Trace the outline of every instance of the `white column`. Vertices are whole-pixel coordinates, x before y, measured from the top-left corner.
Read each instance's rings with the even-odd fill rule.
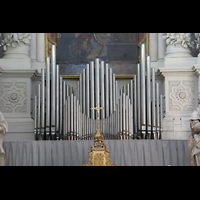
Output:
[[[158,61],[162,62],[165,56],[166,49],[166,45],[165,41],[162,36],[162,33],[158,33],[158,49],[157,47],[158,51]]]
[[[36,33],[31,33],[32,39],[31,37],[30,51],[30,56],[32,60],[36,60]]]
[[[151,60],[151,62],[156,62],[158,59],[158,33],[149,33],[149,48]]]
[[[36,40],[36,51],[37,49],[36,54],[36,58],[38,62],[45,62],[45,33],[37,33]]]

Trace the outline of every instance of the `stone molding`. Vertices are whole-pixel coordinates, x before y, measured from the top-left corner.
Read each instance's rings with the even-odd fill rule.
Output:
[[[183,69],[177,68],[159,68],[158,70],[158,74],[163,77],[166,78],[164,77],[171,76],[191,76],[195,75],[195,73],[192,67],[188,67],[186,68],[181,68]]]

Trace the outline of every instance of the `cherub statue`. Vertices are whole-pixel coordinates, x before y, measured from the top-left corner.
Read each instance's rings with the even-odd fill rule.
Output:
[[[188,143],[188,147],[190,151],[191,155],[191,166],[200,166],[200,134],[200,109],[198,106],[195,111],[192,114],[190,119],[191,135],[189,136]]]
[[[6,133],[8,130],[8,126],[7,122],[4,117],[2,113],[0,111],[0,166],[3,166],[5,163],[5,153],[3,147],[3,137]]]

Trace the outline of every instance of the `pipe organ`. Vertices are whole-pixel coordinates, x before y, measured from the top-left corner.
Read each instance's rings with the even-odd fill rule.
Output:
[[[38,93],[35,97],[35,117],[34,119],[35,123],[34,132],[36,140],[93,140],[97,126],[96,121],[96,110],[90,109],[99,106],[105,108],[100,111],[100,129],[104,139],[162,139],[162,118],[163,113],[162,106],[162,95],[159,94],[159,84],[155,82],[155,69],[151,67],[150,56],[145,56],[145,44],[141,44],[141,62],[137,66],[137,73],[131,81],[120,89],[116,80],[114,74],[108,64],[96,58],[95,61],[90,61],[83,70],[79,77],[79,80],[75,89],[66,83],[59,75],[59,65],[56,65],[56,46],[52,45],[51,65],[50,62],[50,57],[46,57],[46,69],[42,69],[41,76],[41,84],[38,85]]]

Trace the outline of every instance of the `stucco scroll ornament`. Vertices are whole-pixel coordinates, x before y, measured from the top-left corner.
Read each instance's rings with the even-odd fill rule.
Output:
[[[165,57],[192,57],[191,53],[190,48],[194,48],[194,42],[191,41],[191,33],[163,33],[162,36],[165,41],[166,41],[166,45],[167,45]]]
[[[4,117],[2,113],[0,111],[0,166],[4,166],[5,164],[5,153],[3,147],[3,138],[8,130],[8,126],[7,122]]]
[[[166,45],[182,46],[184,48],[190,48],[188,47],[194,48],[194,44],[191,41],[191,33],[163,33],[163,39],[167,40],[166,41]]]
[[[197,64],[200,64],[200,37],[200,33],[195,33],[195,40],[194,41],[196,46],[196,50],[197,48],[199,51]]]
[[[25,45],[30,45],[31,36],[30,33],[12,33],[4,35],[5,36],[4,40],[1,41],[0,46],[3,46],[4,51],[14,48],[18,46]]]
[[[31,34],[29,33],[3,33],[4,40],[1,42],[1,46],[2,44],[4,50],[4,54],[2,58],[5,59],[30,59],[30,46]]]

